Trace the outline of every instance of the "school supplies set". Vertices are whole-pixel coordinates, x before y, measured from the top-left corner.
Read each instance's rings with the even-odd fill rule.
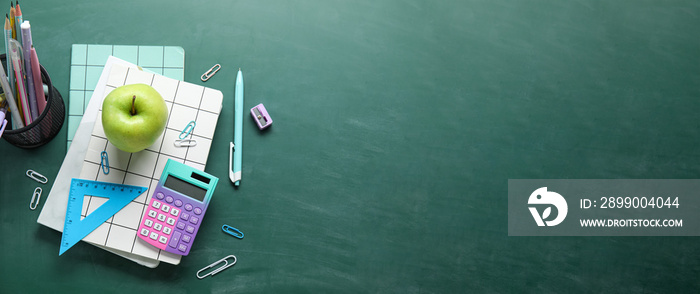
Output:
[[[13,145],[23,148],[36,148],[49,142],[61,129],[65,115],[65,109],[61,95],[52,85],[47,72],[40,64],[36,50],[34,46],[31,33],[32,29],[30,22],[24,18],[20,5],[17,0],[16,4],[12,4],[9,13],[5,16],[4,29],[5,54],[0,56],[4,64],[0,61],[0,86],[3,90],[4,100],[0,105],[0,136]]]
[[[71,76],[71,109],[85,109],[69,115],[69,144],[67,153],[37,221],[62,233],[58,255],[62,255],[81,240],[147,267],[157,267],[161,261],[176,265],[196,247],[195,240],[218,182],[218,177],[203,172],[211,146],[218,119],[222,109],[223,95],[220,91],[184,82],[184,50],[180,47],[164,46],[76,45],[72,47]],[[167,120],[162,134],[149,146],[140,151],[124,152],[117,141],[112,141],[101,118],[105,111],[104,99],[124,85],[144,84],[153,88],[161,95],[167,106]],[[239,186],[241,179],[243,104],[243,77],[240,68],[236,80],[234,99],[235,103],[234,140],[230,143],[229,178],[235,186]],[[235,264],[237,257],[230,255],[198,271],[196,275],[200,279],[217,273]],[[261,130],[270,126],[272,121],[263,105],[259,104],[249,111]],[[242,240],[243,232],[224,223],[221,230],[226,234]],[[208,80],[222,68],[218,64],[202,76],[202,81]],[[113,56],[118,55],[128,58],[132,52],[137,52],[139,65]],[[76,103],[86,103],[86,107],[73,107],[74,96]],[[95,68],[101,69],[99,79],[95,78]],[[132,100],[132,113],[136,103]],[[163,60],[151,63],[147,60]],[[103,62],[104,66],[95,67]]]
[[[218,118],[222,109],[223,95],[220,91],[181,81],[139,69],[135,64],[109,56],[83,115],[57,177],[37,221],[42,224],[63,233],[59,253],[63,254],[76,243],[81,240],[148,267],[156,267],[161,261],[176,265],[197,246],[195,240],[218,182],[218,178],[204,172]],[[141,151],[132,153],[119,150],[107,137],[101,120],[103,99],[120,86],[140,83],[149,85],[158,91],[167,105],[168,119],[164,131],[153,144]],[[195,140],[196,144],[177,146],[176,141]]]

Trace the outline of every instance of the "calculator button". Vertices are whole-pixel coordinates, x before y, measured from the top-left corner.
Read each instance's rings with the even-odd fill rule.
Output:
[[[149,210],[148,215],[148,216],[152,218],[156,218],[157,214],[157,212],[153,210]]]
[[[186,222],[178,222],[176,226],[178,229],[182,230],[184,229],[186,224],[184,223]]]
[[[202,209],[198,207],[197,207],[195,208],[194,209],[194,213],[198,215],[202,213]]]
[[[149,234],[149,233],[148,229],[144,228],[142,228],[140,232],[140,234],[144,236],[148,236]]]
[[[169,235],[172,231],[173,230],[169,227],[164,227],[162,232],[167,235]]]
[[[164,222],[166,220],[166,216],[162,214],[158,214],[158,215],[157,219],[162,222]]]
[[[185,252],[187,250],[187,246],[183,244],[181,244],[178,246],[178,250],[182,252]]]
[[[157,192],[156,194],[156,198],[158,199],[162,199],[164,198],[164,194],[161,192]]]
[[[170,210],[170,206],[164,204],[161,209],[163,212],[168,213]]]
[[[154,230],[160,231],[162,228],[163,227],[162,224],[158,223],[156,223],[153,227]]]
[[[180,210],[179,210],[175,208],[171,208],[170,212],[173,216],[177,217],[179,214]]]
[[[153,201],[152,203],[152,207],[157,208],[155,209],[159,209],[161,205],[162,204],[158,201]]]
[[[182,201],[178,199],[179,200],[175,200],[174,203],[175,206],[180,207],[184,204],[183,203]]]
[[[165,199],[166,202],[168,203],[172,203],[174,199],[172,196],[167,196]]]
[[[157,240],[158,236],[158,234],[154,232],[151,232],[149,237],[154,240]]]
[[[182,237],[182,241],[185,243],[189,243],[191,240],[191,236],[189,235],[183,235]]]
[[[160,236],[158,240],[160,243],[165,244],[166,244],[167,240],[168,239],[164,236]]]
[[[181,214],[180,218],[186,221],[189,219],[190,215],[186,213],[182,213],[184,214]]]
[[[166,222],[168,225],[173,226],[175,224],[176,220],[172,218],[168,217],[167,221]]]
[[[192,226],[187,225],[186,229],[185,230],[186,232],[191,234],[194,233],[194,229],[196,229]]]
[[[186,209],[184,210],[191,211],[193,208],[194,207],[190,204],[185,204],[184,208]]]
[[[146,219],[144,222],[144,225],[148,227],[152,227],[153,223],[154,222],[150,219]]]
[[[181,236],[181,232],[175,231],[172,236],[168,245],[173,248],[177,248],[176,247],[179,241]]]
[[[196,224],[197,224],[199,220],[200,219],[194,216],[192,216],[189,221],[191,222],[189,223]]]

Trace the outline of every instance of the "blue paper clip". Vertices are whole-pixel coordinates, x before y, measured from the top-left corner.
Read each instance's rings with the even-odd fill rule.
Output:
[[[192,132],[196,125],[196,122],[194,121],[190,121],[180,134],[179,136],[180,140],[184,140],[187,136],[189,136],[191,132]]]
[[[228,225],[224,224],[222,227],[222,230],[226,233],[230,235],[239,239],[242,239],[244,236],[244,234],[239,230]]]
[[[101,161],[100,166],[104,174],[109,174],[110,168],[109,169],[109,164],[108,155],[106,151],[102,151],[101,154]]]

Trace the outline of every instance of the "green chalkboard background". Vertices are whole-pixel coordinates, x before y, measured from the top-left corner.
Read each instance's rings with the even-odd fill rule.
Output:
[[[186,50],[185,80],[221,90],[225,97],[206,171],[221,178],[193,250],[178,266],[163,264],[151,270],[81,242],[59,258],[60,233],[35,223],[40,212],[27,209],[35,183],[23,174],[30,168],[49,176],[51,182],[43,187],[47,196],[66,151],[66,126],[53,141],[39,149],[23,150],[0,141],[0,293],[140,293],[151,291],[166,293],[433,293],[697,292],[700,288],[700,247],[695,237],[509,237],[507,233],[507,179],[676,179],[697,178],[700,170],[700,1],[502,1],[393,1],[221,1],[74,1],[22,1],[23,18],[31,21],[35,46],[57,89],[68,98],[71,44],[178,45]],[[229,140],[233,138],[233,92],[236,69],[245,72],[246,109],[263,102],[275,122],[270,129],[261,133],[247,115],[244,120],[243,182],[236,190],[227,178]],[[202,281],[194,276],[199,269],[231,253],[238,257],[237,265]],[[226,236],[220,229],[225,222],[246,233],[243,241]],[[224,68],[207,83],[198,80],[201,74],[217,62]]]

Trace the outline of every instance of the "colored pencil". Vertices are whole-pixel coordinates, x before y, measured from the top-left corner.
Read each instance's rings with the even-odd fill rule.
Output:
[[[38,56],[36,52],[35,48],[31,47],[31,62],[32,72],[34,80],[35,93],[37,101],[38,109],[40,116],[42,114],[45,108],[47,103],[46,96],[43,89],[43,83],[41,77],[40,64],[38,60]]]
[[[12,30],[12,38],[15,39],[16,39],[15,22],[15,10],[14,5],[11,1],[11,7],[9,15],[10,23]]]
[[[23,21],[22,13],[19,4],[17,0],[15,7],[15,28],[16,34],[15,39],[21,43],[22,41],[22,36],[21,27],[20,27]]]

